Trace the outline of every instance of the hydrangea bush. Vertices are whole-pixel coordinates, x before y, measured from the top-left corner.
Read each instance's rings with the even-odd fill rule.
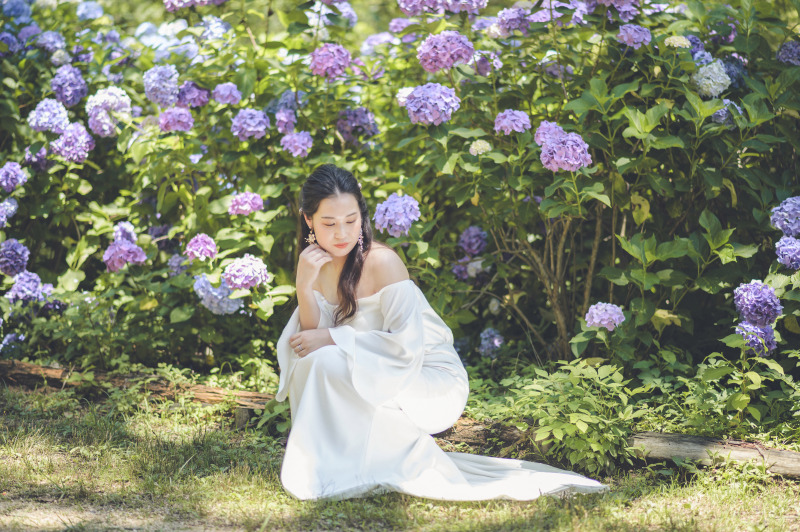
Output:
[[[201,365],[224,356],[269,356],[288,312],[297,257],[298,191],[305,177],[317,165],[329,161],[354,171],[367,198],[378,238],[395,247],[455,333],[481,345],[480,331],[492,327],[508,349],[553,359],[594,354],[615,358],[629,368],[669,350],[686,363],[703,358],[722,327],[736,324],[732,291],[755,271],[771,271],[763,281],[775,289],[783,310],[774,323],[776,351],[790,347],[799,301],[785,296],[798,261],[797,185],[798,38],[761,4],[627,1],[553,2],[549,6],[403,0],[379,17],[380,28],[358,18],[358,9],[337,1],[305,11],[252,0],[244,11],[221,1],[170,0],[159,4],[164,18],[127,29],[114,25],[121,6],[36,2],[27,10],[4,12],[2,63],[10,79],[0,109],[7,138],[0,167],[2,241],[19,240],[31,250],[25,268],[67,303],[64,320],[34,321],[48,332],[37,349],[100,365],[121,362],[176,360]],[[83,347],[70,336],[67,320],[99,324]],[[596,302],[605,302],[622,312],[588,313]],[[116,237],[119,222],[131,223],[133,239]],[[22,303],[1,299],[6,319]],[[19,322],[18,334],[27,336],[33,322]],[[4,288],[11,291],[15,277],[6,274]],[[756,254],[771,243],[776,255]],[[608,352],[590,340],[608,339]]]

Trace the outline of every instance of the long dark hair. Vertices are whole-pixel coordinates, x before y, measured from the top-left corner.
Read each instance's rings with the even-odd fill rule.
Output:
[[[338,295],[340,303],[334,314],[334,327],[353,317],[358,309],[356,291],[362,272],[366,257],[373,243],[373,235],[366,202],[356,179],[351,172],[331,164],[323,164],[316,168],[309,176],[302,187],[300,195],[300,206],[302,213],[311,218],[318,209],[320,202],[324,199],[344,193],[351,194],[356,198],[361,216],[361,229],[363,240],[363,253],[357,244],[348,255],[338,281]],[[299,248],[301,252],[310,245],[306,240],[311,230],[302,215]]]

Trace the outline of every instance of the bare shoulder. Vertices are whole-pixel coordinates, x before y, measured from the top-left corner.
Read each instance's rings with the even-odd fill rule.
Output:
[[[387,285],[406,280],[410,278],[408,271],[404,263],[400,257],[394,250],[382,243],[373,242],[370,251],[367,255],[365,265],[365,271],[371,280],[370,284],[375,292],[379,291]]]

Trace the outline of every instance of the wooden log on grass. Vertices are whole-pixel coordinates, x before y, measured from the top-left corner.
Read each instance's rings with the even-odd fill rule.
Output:
[[[794,451],[770,449],[755,443],[733,440],[724,440],[715,438],[655,432],[634,433],[628,441],[640,458],[692,461],[704,465],[713,465],[723,460],[730,460],[738,462],[749,462],[765,466],[769,472],[783,476],[800,477],[800,453]]]
[[[142,383],[142,387],[154,396],[173,399],[178,395],[191,396],[193,400],[207,404],[218,404],[230,399],[240,408],[251,410],[264,408],[265,404],[274,398],[274,394],[265,394],[247,391],[235,391],[202,385],[176,385],[155,375],[150,376],[146,375],[129,376],[111,375],[100,372],[94,372],[94,381],[107,383],[117,388],[128,388],[137,383]],[[36,388],[45,384],[57,388],[74,387],[80,385],[82,381],[69,379],[73,372],[66,368],[54,368],[13,360],[0,361],[0,381],[8,385]]]

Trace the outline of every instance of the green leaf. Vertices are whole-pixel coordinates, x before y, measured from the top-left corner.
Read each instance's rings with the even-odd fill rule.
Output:
[[[189,319],[194,313],[196,307],[187,305],[173,309],[170,314],[170,323],[177,323],[185,321]]]
[[[703,382],[708,382],[717,380],[724,376],[729,374],[735,370],[729,366],[719,366],[721,367],[710,368],[706,368],[698,373]]]
[[[704,209],[701,214],[699,220],[700,225],[713,237],[723,229],[717,217],[707,209]]]
[[[79,283],[85,279],[85,273],[80,270],[67,270],[65,273],[58,277],[58,288],[68,291],[73,291],[77,290]]]
[[[450,134],[458,136],[465,138],[470,138],[486,136],[487,134],[483,129],[479,128],[472,129],[468,128],[461,127],[450,130]]]
[[[750,396],[747,394],[741,392],[737,392],[730,397],[728,402],[731,407],[738,411],[744,410],[746,406],[750,403]]]
[[[781,375],[785,375],[784,369],[779,363],[774,360],[768,358],[762,357],[757,357],[757,362],[761,363],[772,369],[777,372]]]

